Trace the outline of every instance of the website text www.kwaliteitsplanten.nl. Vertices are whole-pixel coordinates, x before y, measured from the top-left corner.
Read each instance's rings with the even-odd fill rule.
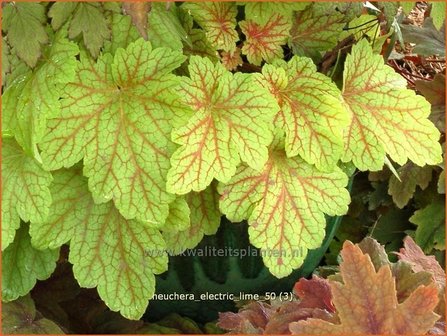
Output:
[[[238,248],[226,247],[220,248],[213,246],[206,246],[200,248],[188,249],[181,253],[177,253],[173,250],[167,249],[164,250],[160,249],[153,249],[144,251],[147,257],[158,257],[166,255],[171,256],[177,255],[193,257],[233,257],[240,258],[261,256],[262,257],[298,257],[306,255],[306,249],[294,249],[290,250],[272,249],[260,249],[250,246],[243,248]]]

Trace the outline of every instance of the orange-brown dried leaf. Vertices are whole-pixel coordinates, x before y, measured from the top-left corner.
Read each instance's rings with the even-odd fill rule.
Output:
[[[230,333],[249,334],[262,334],[268,322],[270,316],[273,312],[272,307],[268,304],[260,302],[253,302],[242,308],[240,312],[236,313],[231,312],[219,313],[219,322],[216,324],[221,328],[230,331]]]
[[[124,2],[122,5],[124,12],[131,17],[133,23],[136,27],[141,35],[146,41],[148,37],[147,34],[148,12],[150,11],[151,5],[149,2]]]
[[[240,48],[237,48],[233,51],[223,51],[221,55],[221,61],[222,63],[226,69],[231,71],[236,70],[237,67],[243,64],[243,61],[241,57],[241,52]]]
[[[272,300],[268,303],[264,302],[252,302],[242,307],[238,313],[229,312],[220,314],[218,325],[231,333],[246,334],[290,334],[289,325],[290,323],[311,318],[316,318],[335,323],[338,321],[331,299],[330,287],[328,281],[325,279],[315,276],[309,280],[302,278],[297,282],[294,288],[294,292],[300,298],[292,297],[292,301],[286,301],[279,298]]]
[[[336,311],[332,303],[332,296],[330,286],[328,280],[319,277],[315,275],[311,278],[313,279],[309,280],[302,278],[295,284],[294,289],[294,293],[301,299],[300,304],[300,308],[321,308],[332,312]]]
[[[335,323],[338,321],[336,315],[323,309],[317,308],[304,308],[300,306],[300,302],[294,301],[283,303],[281,307],[273,314],[268,322],[264,331],[264,334],[270,335],[273,334],[291,334],[289,327],[290,323],[310,318],[314,318],[323,320]]]
[[[401,248],[399,253],[395,253],[398,255],[399,259],[409,263],[412,267],[412,270],[415,272],[427,271],[433,274],[433,278],[436,283],[440,288],[444,288],[446,283],[446,276],[445,272],[438,262],[434,256],[429,256],[425,255],[421,248],[420,248],[410,236],[407,236],[404,240],[404,248]]]
[[[384,247],[380,244],[374,239],[370,237],[365,237],[358,245],[364,254],[368,254],[377,272],[383,265],[391,265],[388,259],[388,256]]]
[[[429,118],[437,127],[441,132],[445,133],[445,125],[446,121],[445,119],[446,109],[445,105],[446,99],[446,87],[445,82],[446,78],[444,74],[439,73],[434,76],[433,81],[429,81],[421,80],[415,81],[416,90],[420,92],[431,104],[431,113]]]
[[[291,333],[319,334],[323,333],[342,334],[423,334],[433,327],[439,317],[433,311],[438,302],[438,291],[435,285],[425,286],[419,286],[403,303],[399,304],[397,299],[396,286],[391,272],[391,268],[387,265],[383,266],[376,272],[369,255],[363,253],[360,247],[346,240],[341,253],[343,261],[340,266],[340,270],[343,282],[330,281],[334,305],[338,313],[340,324],[336,324],[313,318],[302,321],[291,323],[290,327]]]
[[[421,285],[429,286],[432,282],[432,277],[430,272],[413,272],[410,264],[402,261],[399,261],[393,264],[389,262],[387,253],[384,246],[380,244],[374,239],[370,237],[365,237],[358,245],[364,254],[368,254],[377,272],[382,266],[391,266],[392,274],[395,280],[396,286],[396,293],[399,304],[404,301]]]

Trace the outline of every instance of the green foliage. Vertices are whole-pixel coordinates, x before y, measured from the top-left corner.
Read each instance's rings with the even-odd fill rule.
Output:
[[[86,179],[77,172],[61,170],[53,174],[55,179],[52,185],[53,204],[47,220],[32,227],[32,232],[34,245],[40,248],[55,248],[70,240],[70,249],[69,260],[73,265],[73,272],[80,285],[88,288],[97,287],[99,294],[112,311],[120,311],[122,315],[128,318],[138,318],[142,316],[149,300],[154,293],[155,280],[154,273],[158,274],[164,272],[167,267],[167,256],[162,253],[157,256],[156,251],[163,251],[166,247],[160,232],[146,223],[136,220],[124,218],[113,205],[112,202],[97,204],[93,201],[92,196],[88,190]],[[151,250],[155,251],[153,256],[147,253]]]
[[[194,18],[194,19],[204,30],[208,39],[216,50],[234,51],[238,37],[236,29],[235,30],[236,25],[237,5],[233,2],[203,2],[201,3],[187,2],[181,6]]]
[[[266,23],[266,22],[270,21],[272,14],[277,14],[282,17],[289,21],[293,15],[294,11],[300,11],[306,8],[310,3],[308,2],[297,2],[293,3],[281,2],[245,2],[244,12],[246,17],[261,25]]]
[[[247,219],[250,225],[249,231],[251,243],[255,246],[265,250],[264,262],[271,272],[278,277],[283,277],[288,275],[303,262],[307,254],[307,249],[313,249],[319,247],[324,237],[324,213],[331,215],[341,215],[346,213],[349,200],[349,193],[344,188],[347,184],[347,176],[337,169],[330,173],[323,173],[306,163],[298,157],[288,158],[284,150],[284,140],[279,136],[271,146],[270,153],[270,158],[260,172],[244,165],[239,168],[235,175],[226,185],[222,186],[220,191],[222,195],[220,206],[224,214],[232,221],[236,222]],[[330,203],[322,201],[331,199]],[[279,255],[276,251],[282,251]]]
[[[402,34],[405,41],[407,42],[416,44],[413,50],[416,53],[427,56],[435,54],[442,56],[445,56],[445,24],[440,32],[434,25],[432,18],[427,18],[424,22],[423,26],[421,27],[406,25],[401,25]]]
[[[183,198],[178,198],[175,202],[171,204],[171,211],[168,218],[163,233],[163,237],[166,241],[167,245],[171,247],[171,253],[175,254],[179,254],[183,252],[187,249],[196,247],[202,239],[204,235],[214,235],[219,227],[221,214],[219,210],[218,196],[213,183],[206,190],[199,192],[191,192]],[[186,224],[184,227],[179,227],[180,222]]]
[[[191,43],[188,38],[188,35],[181,23],[178,13],[181,9],[176,6],[171,6],[167,11],[165,3],[152,3],[148,19],[148,38],[154,47],[169,47],[175,50],[182,50],[184,41]]]
[[[383,64],[383,59],[378,55],[374,55],[366,40],[362,40],[353,47],[351,54],[347,56],[344,74],[343,96],[346,104],[352,115],[351,123],[345,135],[345,154],[342,158],[343,162],[352,160],[359,170],[378,170],[383,167],[385,155],[389,155],[391,159],[402,165],[409,159],[420,166],[427,164],[436,164],[441,162],[441,148],[438,142],[440,133],[428,119],[430,112],[430,105],[423,97],[415,95],[414,91],[406,89],[407,82],[389,67]]]
[[[398,169],[397,171],[400,181],[394,175],[390,177],[388,192],[393,198],[394,203],[400,208],[404,207],[414,195],[417,185],[422,189],[428,188],[427,187],[432,178],[432,168],[427,166],[419,167],[411,163],[408,163]]]
[[[40,63],[32,70],[22,63],[15,64],[10,80],[2,98],[2,134],[14,135],[17,140],[27,153],[39,157],[37,151],[36,144],[42,140],[46,130],[47,119],[56,116],[60,113],[60,103],[59,99],[66,84],[74,79],[76,66],[75,56],[79,53],[79,49],[75,43],[71,42],[63,35],[67,32],[61,31],[54,35],[52,43],[44,49],[43,56],[46,61]]]
[[[241,159],[255,169],[259,169],[266,163],[268,156],[267,146],[273,140],[272,128],[269,122],[277,111],[277,105],[265,88],[255,82],[254,76],[238,73],[233,75],[220,64],[213,65],[209,59],[195,56],[191,56],[189,66],[190,78],[182,78],[181,97],[184,104],[185,113],[192,114],[186,124],[174,130],[172,134],[173,141],[182,145],[173,155],[171,159],[171,168],[168,174],[167,191],[184,194],[190,191],[201,191],[210,184],[213,178],[226,183],[234,174]]]
[[[15,49],[15,53],[30,67],[34,67],[41,55],[41,51],[42,45],[48,43],[48,36],[43,24],[46,20],[45,8],[43,4],[35,3],[24,4],[22,3],[14,3],[4,8],[3,13],[3,22],[2,29],[6,34],[11,47]]]
[[[446,14],[445,16],[446,10],[446,6],[445,2],[441,1],[437,2],[435,2],[431,3],[431,16],[433,19],[434,26],[438,29],[441,29],[443,25],[445,26]]]
[[[273,14],[265,23],[259,24],[255,21],[248,20],[239,22],[242,31],[246,37],[246,42],[242,49],[243,54],[247,55],[248,61],[256,65],[261,65],[262,61],[270,62],[276,59],[283,59],[283,51],[281,46],[287,41],[291,25],[290,20],[285,19],[283,16],[277,14]]]
[[[411,214],[411,212],[407,210],[402,210],[392,208],[378,219],[370,229],[370,235],[375,239],[382,244],[386,246],[386,250],[389,252],[396,251],[401,245],[401,240],[406,236],[406,231],[412,229],[412,227],[409,222],[409,218]],[[394,255],[390,255],[390,259],[392,259]]]
[[[409,14],[414,7],[415,6],[415,2],[413,1],[399,1],[399,3],[403,10],[406,14]]]
[[[295,13],[294,15],[292,28],[290,32],[290,45],[294,53],[301,56],[307,56],[311,57],[316,55],[320,52],[332,49],[340,38],[344,24],[343,20],[344,16],[333,9],[325,6],[320,7],[315,3],[304,10]]]
[[[55,323],[45,318],[39,317],[38,315],[33,301],[29,295],[27,295],[13,302],[4,304],[2,306],[2,334],[64,334],[60,327]]]
[[[111,18],[111,26],[112,24],[111,33],[111,37],[110,41],[106,41],[104,45],[104,53],[108,52],[109,53],[114,54],[118,48],[125,48],[131,43],[137,40],[140,36],[139,32],[133,24],[131,19],[129,16],[125,16],[118,14],[114,13]]]
[[[70,20],[68,34],[71,39],[78,37],[82,34],[84,44],[90,52],[92,56],[96,58],[99,54],[101,48],[104,44],[105,40],[109,39],[110,35],[110,30],[107,25],[103,10],[102,5],[97,3],[86,3],[63,2],[59,3],[55,3],[51,8],[48,14],[48,16],[52,18],[52,25],[55,30],[59,29],[67,20]]]
[[[5,38],[2,38],[1,44],[2,50],[2,66],[1,64],[2,72],[1,71],[2,79],[2,85],[4,85],[6,81],[6,74],[9,73],[11,64],[10,65],[9,55],[10,53],[9,46],[6,42]]]
[[[37,222],[44,220],[48,215],[52,201],[49,187],[52,180],[52,174],[42,169],[41,165],[34,159],[26,155],[18,144],[12,139],[3,139],[2,144],[2,174],[3,178],[2,191],[2,251],[8,247],[14,240],[15,232],[20,226],[20,220],[26,221]]]
[[[275,97],[280,109],[274,120],[274,126],[283,129],[286,133],[285,151],[290,158],[299,155],[308,163],[315,164],[318,169],[331,171],[339,160],[343,150],[343,130],[348,124],[348,112],[343,107],[340,92],[329,78],[317,72],[314,63],[309,59],[295,56],[288,62],[276,62],[276,66],[264,65],[259,81],[263,86],[268,88]]]
[[[168,204],[174,198],[165,191],[165,178],[169,163],[171,145],[169,135],[171,128],[169,114],[174,115],[177,107],[175,89],[179,80],[169,73],[181,64],[184,58],[180,53],[164,48],[152,49],[151,43],[138,40],[128,46],[126,50],[118,49],[114,57],[109,54],[102,55],[96,63],[82,55],[75,81],[66,86],[60,114],[49,122],[49,131],[42,142],[42,158],[47,169],[56,169],[71,166],[83,158],[84,162],[84,174],[89,177],[89,186],[96,202],[103,203],[113,199],[119,210],[128,218],[137,218],[157,226],[162,226],[168,214]]]
[[[440,198],[440,199],[415,212],[413,216],[408,220],[418,226],[415,232],[415,240],[425,253],[430,253],[433,248],[445,250],[445,204],[444,199]]]
[[[440,75],[430,83],[416,83],[420,96],[407,87],[407,81],[384,62],[379,49],[390,32],[376,31],[382,15],[391,21],[397,6],[384,6],[382,14],[374,11],[362,15],[362,4],[324,3],[284,3],[186,2],[182,4],[127,4],[90,2],[24,3],[8,2],[3,7],[2,117],[2,201],[3,300],[12,300],[27,294],[38,280],[48,278],[53,271],[59,252],[69,246],[68,258],[80,287],[95,288],[107,307],[130,319],[140,319],[155,291],[155,275],[167,270],[168,256],[196,247],[205,235],[216,234],[223,214],[233,221],[248,220],[250,243],[267,253],[262,260],[274,276],[284,277],[303,264],[309,250],[322,246],[327,217],[346,214],[351,201],[346,186],[354,170],[375,171],[379,177],[352,198],[349,223],[371,226],[379,212],[391,214],[376,225],[376,236],[393,219],[391,196],[398,207],[408,206],[410,217],[388,243],[393,244],[407,228],[425,250],[443,250],[442,207],[435,196],[426,196],[442,187],[440,133],[444,131],[442,120],[443,101],[437,97],[444,77]],[[440,33],[428,18],[421,28],[412,27],[404,38],[417,37],[416,53],[440,53]],[[346,236],[340,234],[338,243],[331,245],[332,261]],[[34,307],[28,302],[23,306],[36,324]],[[383,172],[394,163],[400,179]],[[361,230],[345,230],[353,235],[374,231],[362,226]],[[177,330],[190,329],[188,325],[164,325]],[[432,17],[439,22],[434,5]],[[374,21],[364,29],[357,26]]]
[[[46,249],[44,250],[38,250],[31,245],[31,239],[28,233],[28,225],[23,224],[17,232],[14,242],[7,247],[2,253],[2,266],[9,271],[2,275],[2,300],[6,302],[12,301],[27,294],[34,286],[37,280],[45,280],[52,274],[56,266],[56,262],[59,256],[58,251]]]

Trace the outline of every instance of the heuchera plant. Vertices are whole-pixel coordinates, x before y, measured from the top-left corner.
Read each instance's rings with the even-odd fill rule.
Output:
[[[37,280],[48,278],[54,270],[61,245],[70,244],[69,258],[76,279],[82,287],[95,288],[108,307],[130,319],[140,319],[155,291],[155,275],[168,270],[168,252],[180,253],[197,245],[203,236],[216,233],[222,215],[235,222],[248,220],[251,244],[265,251],[281,251],[264,256],[264,263],[276,277],[285,277],[304,262],[307,250],[319,247],[324,237],[325,217],[346,214],[351,197],[345,187],[353,170],[378,171],[386,164],[403,166],[408,160],[419,166],[438,164],[443,160],[438,130],[429,119],[430,105],[425,98],[406,88],[406,80],[385,64],[378,51],[384,41],[359,34],[344,62],[342,80],[336,82],[318,70],[313,61],[346,37],[345,24],[361,14],[361,4],[347,5],[337,11],[332,3],[237,3],[229,2],[126,4],[124,15],[120,4],[71,2],[45,3],[7,3],[3,9],[2,173],[3,177],[2,221],[3,301],[11,301],[30,292]],[[311,325],[300,324],[293,328],[310,330]]]
[[[444,271],[433,256],[426,256],[410,237],[405,237],[404,246],[398,254],[400,261],[391,264],[384,247],[368,236],[356,246],[349,241],[345,241],[341,254],[343,259],[340,265],[340,272],[325,279],[315,275],[309,280],[302,278],[294,285],[294,296],[292,300],[275,299],[268,302],[253,302],[241,308],[238,313],[228,312],[220,314],[219,325],[226,330],[239,334],[400,334],[445,334],[445,276]]]

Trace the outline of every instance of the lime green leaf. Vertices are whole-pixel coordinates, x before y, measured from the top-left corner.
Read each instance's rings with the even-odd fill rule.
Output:
[[[181,6],[191,14],[196,22],[206,31],[206,35],[208,39],[216,49],[221,49],[227,51],[231,51],[235,49],[237,40],[239,40],[238,35],[235,29],[236,23],[237,8],[235,2],[202,2],[198,3],[186,2]]]
[[[265,89],[254,81],[252,75],[239,73],[234,75],[225,69],[222,64],[213,65],[209,59],[196,56],[191,56],[189,66],[190,78],[183,78],[182,87],[180,94],[184,103],[192,108],[193,113],[187,124],[173,131],[172,136],[173,141],[182,145],[171,157],[171,168],[168,174],[167,190],[179,194],[185,194],[191,190],[200,191],[206,188],[214,178],[225,183],[233,176],[241,159],[255,169],[259,169],[264,165],[268,155],[267,147],[272,140],[271,121],[277,110],[277,105]]]
[[[80,233],[77,229],[71,243],[70,261],[73,265],[74,274],[81,286],[90,288],[97,286],[98,293],[102,299],[112,311],[119,311],[125,317],[131,319],[139,319],[144,313],[148,305],[148,301],[153,295],[155,291],[155,280],[154,273],[159,274],[167,270],[167,257],[159,255],[155,258],[147,258],[145,249],[151,248],[161,251],[165,250],[165,244],[160,233],[156,230],[145,227],[143,223],[133,220],[125,220],[110,203],[106,205],[100,205],[98,210],[89,221],[88,226],[82,227]],[[87,237],[84,241],[82,237]]]
[[[10,84],[18,79],[16,78],[23,76],[29,72],[31,72],[31,68],[12,51],[10,47],[7,43],[7,39],[3,37],[2,48],[2,53],[7,52],[6,59],[2,59],[3,64],[5,61],[8,65],[1,71],[6,71],[5,75],[2,79],[3,85],[3,94]],[[5,123],[4,109],[4,105],[2,105],[2,114],[3,112],[2,121],[2,136],[13,136],[13,134],[4,131],[5,127],[4,123]],[[4,104],[3,100],[1,104]],[[2,100],[4,99],[2,95]]]
[[[427,187],[432,178],[432,167],[427,166],[419,167],[410,162],[401,167],[397,171],[401,179],[400,183],[394,175],[390,177],[388,192],[393,198],[394,203],[401,209],[406,205],[413,196],[417,185],[423,190]]]
[[[122,13],[123,11],[122,4],[124,3],[116,2],[112,2],[106,1],[108,2],[103,2],[102,5],[103,8],[106,13],[106,15],[109,15],[115,13]]]
[[[111,310],[118,311],[125,317],[131,319],[138,319],[142,316],[155,289],[155,275],[164,272],[167,268],[167,257],[163,252],[166,247],[160,232],[156,229],[150,228],[143,222],[136,220],[126,220],[110,202],[103,204],[95,204],[87,188],[87,180],[75,171],[67,171],[61,170],[55,173],[55,181],[52,188],[54,202],[51,211],[51,215],[48,220],[40,223],[32,223],[31,232],[33,236],[33,244],[40,247],[61,245],[70,239],[70,249],[69,260],[73,265],[73,272],[80,285],[89,288],[97,287],[100,296]],[[155,256],[146,255],[149,249],[161,252]]]
[[[118,48],[127,48],[128,45],[133,42],[140,38],[140,34],[132,23],[130,16],[113,13],[111,17],[111,38],[109,41],[105,41],[104,48],[104,53],[109,53],[114,54]]]
[[[29,230],[31,237],[32,245],[39,249],[55,249],[69,242],[74,235],[76,227],[79,226],[81,216],[88,216],[88,210],[94,205],[89,203],[91,200],[91,196],[87,188],[84,179],[79,176],[81,174],[74,171],[67,172],[62,169],[53,173],[54,179],[49,190],[53,196],[49,216],[43,220],[32,222]]]
[[[345,132],[345,151],[342,161],[351,161],[361,170],[379,170],[383,167],[386,153],[393,160],[402,166],[409,159],[417,165],[436,164],[441,161],[441,147],[438,142],[440,134],[436,128],[428,119],[430,112],[430,104],[421,96],[417,96],[414,91],[406,89],[406,80],[385,64],[382,57],[374,54],[367,41],[364,39],[352,47],[352,53],[346,57],[343,85],[343,95],[346,107],[351,115],[351,123]]]
[[[194,22],[191,15],[182,7],[178,7],[178,16],[180,21],[186,32],[185,40],[183,39],[184,44],[183,49],[183,53],[187,56],[196,55],[209,58],[214,63],[218,61],[218,53],[215,49],[213,45],[207,38],[205,31],[201,29],[194,28]],[[238,48],[235,49],[237,52]]]
[[[163,230],[170,230],[176,232],[185,230],[189,227],[191,222],[190,219],[190,210],[187,202],[184,196],[180,196],[175,199],[169,206],[169,213],[164,226],[166,229]]]
[[[286,43],[289,36],[289,32],[291,27],[291,21],[286,19],[284,16],[273,13],[266,22],[261,25],[250,19],[246,21],[238,22],[241,28],[246,37],[242,51],[246,55],[249,62],[259,66],[262,61],[271,62],[275,59],[279,59],[283,58],[283,51],[281,46]]]
[[[368,14],[363,14],[362,16],[356,17],[347,24],[346,30],[340,33],[339,39],[341,40],[348,37],[348,36],[353,35],[356,40],[360,40],[363,36],[368,36],[372,42],[373,41],[380,36],[380,29],[377,29],[380,23],[377,16]]]
[[[203,57],[207,57],[209,59],[214,63],[218,61],[218,54],[213,47],[206,37],[205,33],[200,29],[193,29],[188,33],[188,37],[191,42],[192,46],[184,45],[183,53],[187,56],[196,55]]]
[[[288,21],[290,21],[292,17],[294,11],[299,11],[305,9],[311,2],[245,2],[245,17],[261,25],[266,23],[267,21],[271,20],[271,16],[274,14],[278,14]]]
[[[12,302],[2,304],[2,331],[4,335],[17,334],[23,335],[32,334],[64,334],[60,327],[50,320],[37,316],[34,303],[30,296],[28,295]]]
[[[1,41],[2,55],[1,76],[2,74],[2,85],[5,85],[6,81],[5,78],[7,73],[9,73],[11,69],[11,65],[9,60],[10,50],[9,46],[5,38],[3,37]]]
[[[2,97],[2,129],[3,133],[14,134],[20,145],[31,155],[36,155],[36,143],[40,141],[44,135],[46,128],[47,118],[58,115],[60,108],[59,99],[66,84],[74,78],[76,66],[76,56],[79,52],[77,45],[67,40],[64,36],[64,32],[60,31],[55,36],[51,45],[45,49],[44,54],[46,61],[40,64],[32,71],[19,65],[16,69],[15,79],[10,82]]]
[[[213,184],[200,193],[189,193],[186,198],[191,211],[191,226],[199,227],[203,234],[208,235],[212,235],[216,233],[220,224],[221,216],[218,203],[218,195],[215,184]]]
[[[262,171],[258,172],[243,164],[228,184],[220,186],[219,190],[221,194],[220,207],[230,221],[237,222],[248,218],[250,241],[255,247],[261,248],[265,265],[269,268],[271,273],[278,277],[285,277],[302,264],[307,254],[307,250],[319,247],[324,237],[325,231],[325,213],[329,215],[341,215],[347,212],[348,206],[350,200],[348,191],[343,188],[347,185],[348,177],[337,168],[331,173],[323,173],[297,157],[288,158],[284,151],[284,145],[277,140],[271,147],[269,159]]]
[[[45,9],[44,5],[37,3],[28,3],[12,2],[5,5],[3,9],[3,25],[2,30],[7,33],[7,38],[13,50],[19,57],[25,61],[28,66],[33,67],[36,65],[37,61],[41,55],[41,47],[48,42],[48,36],[45,30],[44,25],[46,21]]]
[[[213,184],[200,193],[191,192],[185,196],[190,214],[190,218],[188,218],[188,226],[182,230],[172,229],[176,226],[166,224],[166,230],[163,231],[163,236],[172,254],[178,254],[183,253],[186,249],[196,247],[202,239],[204,235],[211,235],[216,233],[220,223],[221,214],[218,205],[218,200],[217,193]],[[183,223],[181,215],[177,215],[177,220]],[[168,219],[172,216],[170,212]],[[184,215],[187,211],[183,211]]]
[[[433,23],[435,27],[439,30],[444,24],[445,26],[446,19],[446,15],[445,17],[446,11],[446,3],[443,1],[435,1],[431,2],[431,12],[430,14],[433,20]]]
[[[27,294],[34,286],[37,280],[45,280],[52,274],[56,266],[56,262],[59,257],[59,250],[46,250],[40,251],[32,247],[30,237],[28,233],[28,225],[22,224],[21,228],[17,230],[16,236],[14,242],[7,247],[2,253],[2,301],[9,302]]]
[[[343,30],[344,24],[343,19],[344,19],[343,15],[335,11],[330,12],[330,15],[325,11],[318,9],[317,5],[313,5],[300,12],[295,13],[293,24],[291,31],[291,37],[289,43],[294,53],[298,55],[314,56],[317,52],[330,50],[336,45],[340,34]]]
[[[340,158],[343,151],[343,135],[342,130],[349,124],[348,115],[342,105],[341,93],[329,78],[317,72],[316,68],[311,59],[294,56],[288,63],[278,61],[278,66],[268,65],[263,66],[261,81],[275,97],[281,109],[275,118],[275,126],[284,129],[286,133],[285,149],[288,156],[295,156],[299,154],[303,159],[312,164],[316,164],[317,168],[325,170],[331,170]]]
[[[52,180],[52,175],[42,169],[40,165],[32,158],[25,155],[19,145],[12,139],[2,139],[2,246],[2,252],[14,239],[15,231],[20,227],[20,218],[24,221],[39,221],[43,220],[47,217],[51,203],[51,196],[49,187]]]
[[[445,248],[445,204],[444,200],[439,199],[422,209],[416,211],[409,221],[418,226],[415,233],[415,240],[425,253],[431,253],[433,248],[444,250]]]
[[[168,47],[174,50],[182,50],[183,45],[183,41],[187,41],[190,45],[192,43],[188,38],[188,36],[179,19],[178,12],[179,10],[177,6],[170,6],[169,10],[166,7],[166,3],[159,3],[155,2],[151,4],[151,10],[149,15],[148,34],[149,41],[153,44],[154,47]]]
[[[84,174],[89,177],[89,186],[95,200],[100,203],[113,199],[123,216],[130,219],[135,218],[158,225],[163,224],[168,214],[168,205],[174,198],[165,191],[165,176],[169,167],[170,146],[169,137],[171,127],[169,121],[178,105],[175,90],[179,80],[170,72],[179,66],[185,59],[180,53],[163,48],[152,49],[151,44],[141,39],[129,45],[127,49],[118,49],[114,57],[109,54],[101,56],[96,64],[84,57],[78,69],[75,81],[66,87],[60,116],[49,121],[49,130],[41,145],[44,164],[51,170],[71,166],[83,158],[84,162]]]
[[[404,12],[404,13],[408,15],[414,7],[415,5],[415,1],[400,1],[399,3],[402,8]]]

